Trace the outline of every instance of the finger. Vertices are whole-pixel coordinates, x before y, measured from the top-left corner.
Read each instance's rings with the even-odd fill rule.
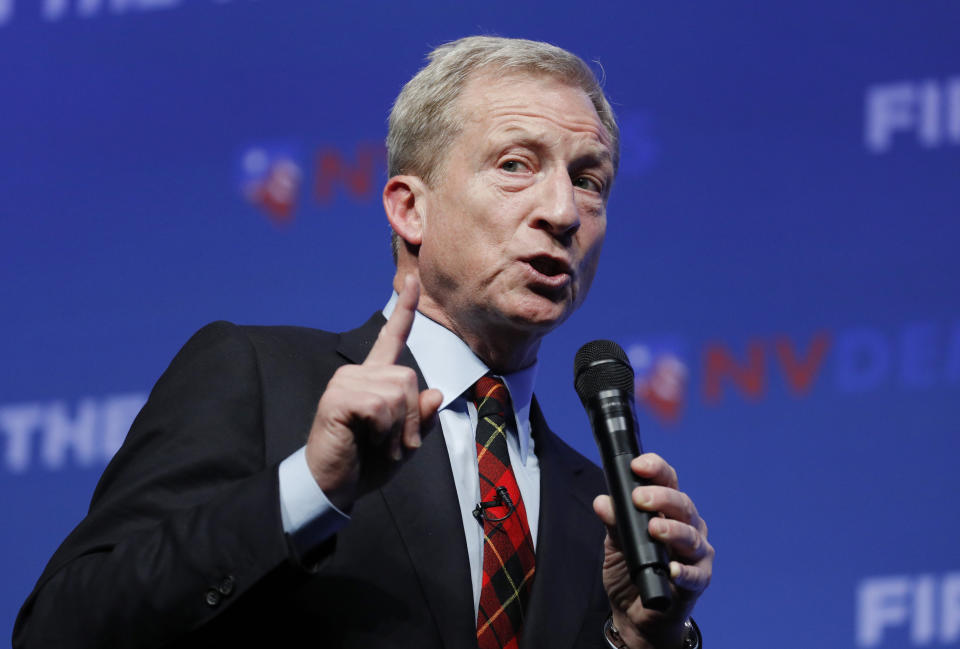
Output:
[[[677,587],[696,593],[700,593],[706,589],[710,581],[711,571],[703,566],[685,564],[675,561],[671,561],[669,565],[671,579]]]
[[[661,518],[653,518],[649,523],[648,529],[651,536],[664,544],[672,557],[682,559],[691,563],[696,563],[707,555],[709,545],[704,537],[692,526],[672,520]]]
[[[443,400],[443,396],[440,390],[436,389],[429,389],[420,393],[419,398],[420,426],[422,430],[432,424],[432,419],[436,414]],[[419,446],[420,440],[420,434],[417,430],[417,446]]]
[[[432,418],[436,413],[443,399],[442,393],[437,389],[427,389],[418,395],[414,389],[414,400],[408,412],[407,424],[404,429],[402,443],[408,449],[418,449],[422,444],[421,428],[430,424]]]
[[[671,488],[651,485],[634,488],[632,498],[636,507],[645,511],[656,512],[662,514],[666,517],[686,523],[698,529],[702,529],[702,521],[692,500],[684,493]]]
[[[337,383],[338,387],[349,392],[352,397],[347,412],[349,419],[363,420],[375,425],[373,433],[381,440],[392,434],[401,435],[410,412],[418,413],[418,391],[416,373],[412,368],[396,365],[375,365],[371,366],[349,365],[338,370]]]
[[[646,453],[633,459],[630,466],[636,475],[647,480],[651,483],[673,488],[678,488],[678,477],[674,468],[670,465],[661,457],[654,453]]]
[[[402,396],[396,386],[381,386],[379,391],[369,391],[358,397],[358,401],[363,407],[357,421],[362,422],[359,428],[360,434],[364,435],[367,441],[374,446],[386,446],[392,456],[396,455],[395,447],[399,446],[398,440],[402,433],[405,411],[402,402]]]
[[[419,282],[411,275],[405,276],[391,316],[381,330],[363,365],[382,365],[395,364],[405,344],[413,323],[419,296]]]
[[[378,407],[374,426],[370,433],[377,444],[385,441],[390,458],[396,461],[403,457],[403,446],[411,446],[408,441],[419,435],[419,411],[417,377],[413,369],[395,365],[377,365],[363,368],[367,374],[354,378],[360,382],[356,386],[356,390],[367,392],[377,398]]]
[[[389,439],[390,444],[389,451],[392,457],[396,456],[401,447],[416,448],[420,446],[420,428],[431,424],[429,420],[436,412],[442,401],[441,391],[434,389],[419,393],[415,371],[407,367],[396,365],[346,365],[337,372],[337,386],[355,393],[367,393],[380,398],[388,408],[381,411],[381,417],[370,417],[368,434],[373,444],[380,444]],[[363,409],[358,407],[357,412],[361,419],[367,419]]]
[[[404,446],[408,448],[416,448],[420,446],[420,422],[419,391],[416,374],[412,369],[398,366],[390,366],[394,369],[400,370],[399,374],[403,398],[404,415],[401,430],[395,441],[397,459],[402,456],[401,448]]]

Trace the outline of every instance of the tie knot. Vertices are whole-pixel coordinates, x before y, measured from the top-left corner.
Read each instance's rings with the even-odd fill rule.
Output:
[[[498,415],[505,418],[510,401],[509,394],[503,381],[496,377],[485,375],[476,382],[473,387],[471,397],[477,409],[479,418]]]

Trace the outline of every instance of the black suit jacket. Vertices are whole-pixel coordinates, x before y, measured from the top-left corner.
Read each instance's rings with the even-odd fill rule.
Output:
[[[288,545],[280,516],[277,465],[305,442],[320,395],[338,366],[363,361],[384,321],[377,313],[366,324],[343,335],[296,327],[240,327],[224,322],[207,325],[186,344],[157,383],[119,452],[105,471],[94,494],[89,513],[55,553],[21,611],[14,629],[15,647],[221,646],[290,646],[303,643],[334,647],[476,647],[472,591],[459,506],[442,433],[437,425],[387,483],[356,501],[349,524],[308,557],[298,557]],[[609,610],[600,579],[604,530],[591,510],[591,499],[605,488],[600,470],[551,433],[534,401],[530,419],[541,470],[541,503],[537,550],[537,569],[521,647],[605,647],[600,628]],[[407,348],[398,362],[417,368]]]

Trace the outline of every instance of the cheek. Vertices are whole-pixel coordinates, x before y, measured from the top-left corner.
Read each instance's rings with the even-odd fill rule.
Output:
[[[581,251],[582,255],[581,264],[581,290],[584,291],[589,288],[597,269],[604,240],[605,230],[601,225],[601,228],[582,233],[586,236],[581,240]]]
[[[431,240],[430,250],[434,256],[442,256],[453,265],[447,264],[446,268],[449,273],[468,274],[484,274],[484,270],[494,273],[511,257],[512,245],[516,242],[518,222],[523,211],[519,196],[515,194],[503,195],[481,179],[472,178],[462,183],[463,191],[448,194],[443,201],[437,203],[431,213],[432,221],[428,223],[427,235]],[[456,265],[463,271],[457,272]]]
[[[427,231],[428,235],[420,249],[420,262],[421,271],[429,274],[443,283],[447,290],[471,284],[471,280],[485,264],[483,257],[486,248],[480,244],[477,231],[459,215],[447,213],[435,215],[435,221]],[[439,219],[446,219],[444,223],[439,223]]]
[[[582,227],[578,233],[583,258],[585,263],[592,263],[592,267],[596,267],[600,253],[602,249],[605,238],[605,230],[606,222],[604,216],[600,217]]]

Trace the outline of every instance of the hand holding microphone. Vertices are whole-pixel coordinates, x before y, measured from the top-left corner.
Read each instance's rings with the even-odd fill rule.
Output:
[[[676,471],[656,454],[641,455],[634,409],[634,374],[626,355],[615,342],[600,340],[585,344],[575,357],[575,387],[588,414],[601,455],[610,495],[597,497],[593,507],[609,529],[604,566],[604,584],[613,607],[614,621],[626,638],[638,635],[656,646],[673,646],[685,637],[685,624],[697,598],[710,582],[714,550],[707,540],[707,528],[690,498],[678,490]]]
[[[598,340],[582,346],[575,358],[575,388],[588,414],[601,457],[610,495],[613,501],[620,547],[626,558],[631,580],[639,589],[643,605],[647,608],[662,611],[670,607],[672,600],[668,569],[668,557],[665,548],[653,539],[648,532],[649,522],[655,513],[638,510],[634,505],[632,495],[636,487],[648,484],[633,473],[630,466],[632,460],[641,454],[633,403],[634,373],[624,352],[617,344],[610,341]]]

